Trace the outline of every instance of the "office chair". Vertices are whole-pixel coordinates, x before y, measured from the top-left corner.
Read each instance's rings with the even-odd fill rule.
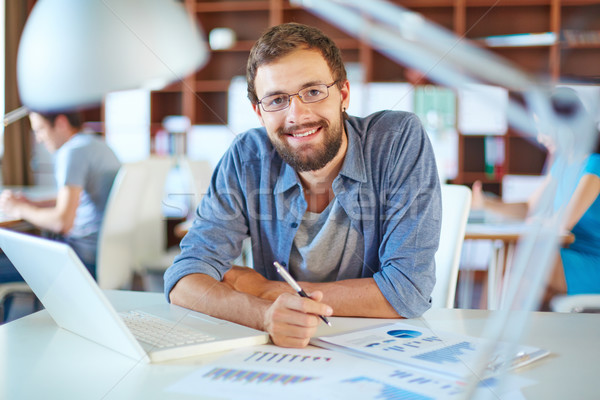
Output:
[[[143,289],[147,289],[147,267],[156,263],[160,263],[166,248],[166,228],[162,208],[166,178],[173,165],[173,159],[169,157],[152,157],[138,162],[123,164],[116,178],[108,200],[98,244],[97,269],[97,278],[99,286],[104,289],[133,288],[135,278],[140,278],[139,283]]]
[[[142,201],[142,195],[147,175],[144,162],[123,164],[115,179],[109,195],[99,236],[97,258],[96,273],[99,286],[104,289],[114,289],[131,288],[132,284],[134,268],[134,242],[133,237],[136,231],[137,217],[137,212]]]
[[[467,186],[442,184],[442,221],[439,247],[435,255],[436,271],[436,284],[432,293],[432,306],[439,308],[453,308],[454,306],[460,258],[471,202],[471,191]]]
[[[166,245],[166,235],[165,218],[163,212],[163,201],[165,197],[165,184],[170,171],[174,165],[174,159],[170,157],[151,157],[140,162],[146,172],[143,187],[139,195],[141,201],[136,213],[136,230],[134,237],[135,265],[141,273],[145,266],[151,264],[165,253]]]

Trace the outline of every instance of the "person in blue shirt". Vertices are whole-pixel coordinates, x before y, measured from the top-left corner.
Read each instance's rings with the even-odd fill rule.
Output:
[[[600,136],[591,154],[582,163],[574,163],[566,167],[562,174],[577,177],[577,184],[574,191],[567,189],[572,186],[568,180],[559,174],[556,165],[552,167],[541,184],[527,202],[519,203],[504,203],[499,200],[485,196],[482,191],[480,181],[473,184],[473,209],[484,208],[512,217],[525,218],[537,206],[545,189],[551,185],[556,187],[554,202],[555,211],[566,205],[562,229],[573,233],[575,241],[567,247],[561,248],[549,278],[540,309],[547,310],[552,297],[562,294],[600,294]],[[551,96],[554,111],[566,118],[574,118],[585,112],[585,108],[573,90],[566,88],[557,88]],[[548,136],[539,135],[538,139],[548,150],[551,157],[556,146]]]
[[[240,134],[218,164],[207,193],[198,207],[193,225],[181,243],[181,253],[165,274],[165,294],[172,303],[268,332],[275,344],[288,347],[306,347],[320,320],[318,316],[418,317],[430,307],[430,297],[435,281],[434,255],[438,247],[441,219],[440,185],[431,144],[417,117],[411,113],[384,111],[362,118],[348,116],[345,111],[350,101],[350,89],[340,52],[333,41],[316,28],[293,23],[272,27],[253,45],[247,65],[248,96],[263,127]],[[301,298],[277,274],[273,261],[281,263],[311,297]],[[247,236],[251,238],[254,269],[232,266]]]
[[[575,237],[574,242],[567,247],[560,250],[559,265],[555,269],[550,280],[550,292],[547,300],[557,294],[600,294],[600,143],[593,153],[586,160],[583,168],[579,176],[577,185],[567,205],[566,214],[562,227],[567,231],[571,231]]]

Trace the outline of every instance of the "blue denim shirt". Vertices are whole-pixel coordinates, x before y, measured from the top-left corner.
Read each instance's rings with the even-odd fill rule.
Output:
[[[373,277],[383,295],[399,314],[407,318],[419,316],[430,307],[430,295],[435,282],[434,255],[438,247],[441,219],[441,202],[440,185],[431,144],[418,118],[411,113],[384,111],[362,118],[350,117],[345,123],[348,140],[348,149],[340,172],[333,183],[334,194],[351,220],[352,228],[358,232],[364,245],[364,262],[356,267],[361,277]],[[239,135],[216,167],[208,192],[198,207],[193,225],[181,243],[181,253],[165,274],[165,293],[167,297],[176,282],[188,274],[205,273],[220,281],[241,251],[242,241],[251,236],[254,269],[270,280],[280,279],[272,263],[276,260],[286,267],[290,256],[293,239],[307,207],[302,186],[296,171],[283,161],[273,147],[264,128],[257,128]],[[323,254],[323,262],[327,262],[327,254]]]

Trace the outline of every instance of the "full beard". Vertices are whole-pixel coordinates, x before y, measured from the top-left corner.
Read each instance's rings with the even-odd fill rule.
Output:
[[[325,120],[321,120],[316,123],[305,126],[298,126],[291,129],[285,129],[281,128],[276,131],[277,140],[272,141],[275,148],[282,159],[298,172],[303,172],[320,170],[328,164],[337,154],[341,146],[343,133],[342,124],[338,123],[330,126]],[[312,144],[295,148],[289,145],[286,140],[282,139],[292,131],[315,126],[320,126],[322,130],[323,141],[317,149]],[[339,121],[344,121],[341,117]]]

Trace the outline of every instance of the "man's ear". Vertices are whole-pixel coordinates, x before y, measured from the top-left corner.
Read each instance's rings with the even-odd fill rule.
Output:
[[[253,109],[257,116],[262,126],[266,126],[265,125],[262,115],[262,111],[259,104],[252,104]]]
[[[347,110],[349,108],[350,94],[350,84],[348,80],[346,80],[340,89],[340,91],[342,99],[342,105],[343,109]]]

